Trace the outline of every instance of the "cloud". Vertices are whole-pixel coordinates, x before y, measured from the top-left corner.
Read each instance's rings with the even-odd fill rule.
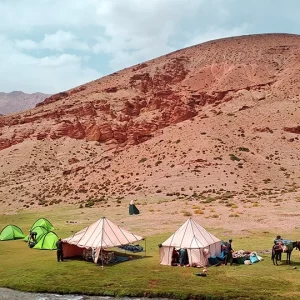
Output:
[[[21,90],[28,93],[38,92],[50,93],[54,93],[69,89],[82,84],[96,79],[102,76],[102,74],[96,70],[90,67],[84,65],[82,58],[73,54],[63,53],[65,54],[44,56],[40,58],[22,52],[16,47],[14,43],[3,36],[0,36],[0,42],[4,47],[1,48],[0,54],[1,70],[0,91],[6,91]]]
[[[61,67],[69,65],[80,65],[81,61],[81,58],[75,55],[67,54],[61,54],[63,55],[53,56],[47,56],[37,60],[38,64],[42,67],[53,67],[51,68]]]
[[[63,51],[67,49],[85,50],[89,50],[89,49],[88,45],[84,43],[79,41],[78,39],[73,33],[64,31],[63,30],[59,30],[54,34],[46,34],[44,39],[43,40],[40,44],[42,48],[47,49],[57,50],[62,52]]]
[[[280,0],[253,0],[248,2],[237,0],[153,0],[149,1],[135,0],[23,0],[0,0],[0,35],[7,38],[1,40],[0,55],[0,91],[8,91],[14,89],[54,92],[70,88],[89,80],[97,79],[103,74],[107,74],[188,46],[214,39],[245,34],[269,32],[281,32],[300,33],[300,19],[296,17],[300,7],[298,0],[289,0],[289,5]],[[41,73],[40,77],[35,77],[36,72]]]
[[[24,40],[16,40],[15,42],[15,46],[20,49],[27,50],[27,51],[34,50],[38,48],[38,43],[32,40],[26,39]]]
[[[101,1],[101,5],[98,6],[96,12],[99,18],[100,25],[104,28],[104,34],[98,38],[98,42],[92,47],[95,53],[108,53],[112,56],[109,65],[112,69],[119,69],[177,50],[170,43],[171,39],[180,31],[181,23],[187,18],[194,16],[195,12],[195,8],[199,8],[203,1],[191,1],[192,5],[186,5],[184,0],[166,0],[162,1],[158,0],[148,1],[129,0],[127,1],[109,0]]]
[[[200,34],[194,36],[189,40],[186,42],[185,47],[186,47],[202,43],[208,41],[229,37],[238,36],[246,34],[248,32],[248,28],[247,24],[242,24],[241,26],[237,28],[225,29],[211,28],[207,30],[207,31]]]
[[[68,49],[84,51],[89,51],[89,46],[85,43],[80,41],[73,33],[61,30],[59,30],[53,34],[45,34],[43,40],[39,41],[35,41],[27,39],[23,40],[15,40],[16,47],[20,49],[27,50],[44,49],[55,50],[61,52]]]

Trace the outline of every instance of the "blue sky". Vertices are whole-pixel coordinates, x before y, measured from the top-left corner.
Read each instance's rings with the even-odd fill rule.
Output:
[[[119,70],[182,48],[214,39],[247,34],[268,33],[289,33],[300,34],[300,1],[296,0],[177,0],[0,0],[0,92],[8,92],[19,90],[29,93],[37,92],[52,93],[63,91]]]

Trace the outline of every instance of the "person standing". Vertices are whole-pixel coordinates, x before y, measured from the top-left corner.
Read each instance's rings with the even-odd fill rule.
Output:
[[[57,260],[58,262],[63,261],[63,243],[60,237],[56,243],[57,251]]]
[[[188,264],[188,259],[187,252],[186,248],[180,248],[179,253],[179,265],[182,266],[186,266],[184,265]]]
[[[29,229],[28,242],[28,247],[32,248],[36,245],[37,241],[36,236],[37,238],[37,232],[30,230]]]
[[[230,265],[231,267],[233,262],[233,258],[232,254],[234,251],[232,247],[232,239],[229,239],[229,242],[226,249],[226,253],[225,264],[226,266],[229,261]]]
[[[275,239],[274,240],[275,247],[278,249],[276,250],[281,249],[282,249],[283,241],[280,235],[277,235]],[[280,262],[282,257],[282,252],[279,252],[278,259]]]

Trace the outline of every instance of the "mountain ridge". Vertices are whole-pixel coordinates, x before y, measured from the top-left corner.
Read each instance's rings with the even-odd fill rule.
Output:
[[[268,34],[226,38],[192,46],[128,68],[75,88],[50,96],[31,110],[10,116],[2,116],[0,120],[0,148],[3,155],[1,173],[0,190],[7,200],[0,205],[8,209],[20,204],[24,207],[52,205],[59,203],[74,203],[101,205],[111,199],[115,201],[146,198],[150,201],[160,199],[201,199],[206,196],[220,201],[230,195],[229,199],[266,198],[293,195],[299,195],[300,182],[297,171],[300,166],[295,153],[299,152],[300,36],[287,34]]]
[[[41,102],[46,98],[50,96],[49,94],[39,93],[41,92],[29,93],[25,93],[21,91],[13,91],[8,93],[0,92],[0,114],[4,115],[16,113],[36,107],[35,106],[35,105]]]

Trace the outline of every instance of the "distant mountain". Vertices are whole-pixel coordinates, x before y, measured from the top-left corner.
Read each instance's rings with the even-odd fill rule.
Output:
[[[36,104],[41,102],[46,98],[50,96],[50,95],[36,92],[38,93],[27,94],[21,91],[12,91],[14,92],[6,93],[0,92],[0,115],[6,115],[8,114],[20,112],[29,109],[34,108]]]

